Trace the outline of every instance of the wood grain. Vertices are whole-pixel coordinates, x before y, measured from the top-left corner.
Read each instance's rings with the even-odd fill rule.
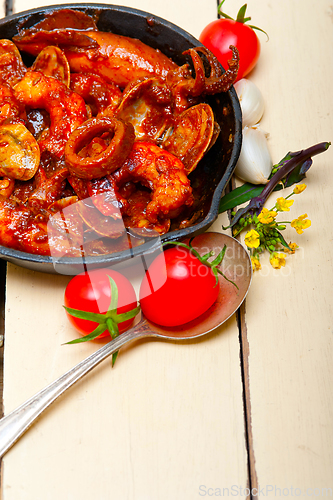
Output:
[[[307,213],[313,225],[300,236],[292,228],[285,231],[287,241],[296,241],[300,248],[295,255],[288,257],[285,268],[274,271],[266,259],[261,270],[255,277],[246,304],[246,336],[249,348],[248,357],[248,391],[251,404],[251,430],[253,437],[253,453],[252,474],[269,497],[279,496],[279,491],[292,495],[291,488],[299,494],[325,495],[323,488],[332,488],[333,478],[332,446],[333,440],[332,414],[333,400],[330,385],[332,381],[332,314],[331,295],[332,273],[332,242],[331,207],[333,175],[332,168],[333,148],[315,159],[306,179],[307,190],[296,198],[290,212],[285,214],[285,220],[291,220],[299,215]],[[251,77],[263,92],[267,107],[261,127],[269,133],[269,144],[274,163],[278,161],[289,151],[298,151],[318,142],[331,141],[333,137],[331,84],[333,73],[333,55],[332,51],[333,31],[332,5],[324,0],[318,1],[314,9],[310,2],[284,0],[280,2],[253,2],[249,6],[253,24],[260,26],[269,33],[269,41],[263,41],[260,62]],[[267,206],[272,207],[276,199],[272,196]]]
[[[5,456],[2,487],[4,500],[18,500],[22,495],[25,500],[36,500],[36,495],[47,500],[78,498],[82,500],[96,498],[179,500],[195,498],[206,488],[224,486],[230,489],[233,484],[249,485],[243,404],[243,395],[238,326],[235,316],[204,340],[185,343],[149,341],[140,341],[122,350],[113,370],[109,361],[105,362],[58,400]],[[9,265],[7,280],[4,407],[6,413],[96,349],[96,344],[68,346],[62,344],[76,336],[62,310],[64,290],[69,277],[44,275]],[[198,36],[202,26],[216,16],[216,1],[154,2],[147,0],[127,4],[166,18]],[[132,281],[138,287],[140,272],[129,269]],[[23,2],[15,2],[15,11],[24,10]]]
[[[261,271],[255,274],[246,303],[236,315],[206,340],[184,344],[150,341],[142,341],[122,351],[114,369],[106,362],[56,402],[4,458],[2,489],[3,500],[54,500],[60,498],[140,500],[150,498],[156,500],[190,500],[204,496],[250,496],[255,497],[332,496],[333,484],[332,308],[331,293],[333,252],[331,215],[333,147],[315,159],[306,179],[307,189],[296,198],[285,220],[307,213],[313,224],[301,235],[288,228],[285,232],[285,239],[297,242],[299,249],[280,270],[274,270],[264,258]],[[268,1],[258,0],[247,5],[253,23],[268,32],[269,40],[259,33],[262,49],[259,63],[249,77],[259,86],[265,98],[266,108],[261,127],[269,133],[269,147],[275,164],[289,151],[296,151],[333,138],[331,83],[333,79],[333,8],[328,0],[292,0]],[[67,346],[61,345],[75,335],[66,321],[62,309],[63,293],[68,277],[43,275],[8,265],[5,335],[4,401],[6,413],[94,350],[95,345]],[[123,4],[152,12],[177,24],[198,37],[205,24],[216,18],[216,1],[133,1]],[[224,9],[235,17],[241,3],[229,0]],[[221,231],[227,220],[224,214],[214,223],[212,230]],[[24,10],[27,5],[18,0],[13,4],[16,11]],[[140,278],[137,274],[133,279],[137,287]],[[35,0],[29,7],[42,6]],[[276,201],[272,195],[268,208]]]

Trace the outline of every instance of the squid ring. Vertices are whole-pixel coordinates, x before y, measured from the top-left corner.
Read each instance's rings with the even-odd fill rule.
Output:
[[[113,172],[121,166],[131,151],[135,138],[135,134],[133,125],[129,123],[125,123],[112,117],[104,116],[89,119],[73,131],[68,140],[65,149],[65,161],[70,173],[79,178],[88,180],[101,178]],[[88,148],[94,139],[102,138],[104,133],[108,136],[104,143],[104,147],[98,147],[96,153],[93,148]]]

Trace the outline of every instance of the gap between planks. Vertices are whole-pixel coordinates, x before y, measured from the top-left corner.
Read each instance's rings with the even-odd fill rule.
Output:
[[[239,331],[240,355],[241,374],[242,378],[244,414],[245,437],[248,461],[248,487],[250,494],[246,497],[249,499],[256,499],[258,495],[253,493],[258,491],[258,481],[256,469],[254,447],[253,443],[252,422],[251,401],[249,377],[249,358],[250,350],[247,336],[246,315],[246,299],[237,312],[237,320]]]
[[[247,453],[248,481],[247,487],[250,493],[247,496],[247,500],[253,500],[257,499],[258,495],[252,492],[258,492],[258,481],[256,469],[252,427],[252,419],[251,402],[249,376],[249,359],[250,349],[247,336],[246,315],[246,298],[236,313],[236,317],[239,333],[240,357],[241,376],[242,380],[244,419],[244,429],[246,449]],[[232,177],[226,187],[225,194],[233,190],[237,187],[234,177]],[[230,223],[232,217],[231,210],[228,210],[228,218]],[[233,210],[237,210],[236,206]]]

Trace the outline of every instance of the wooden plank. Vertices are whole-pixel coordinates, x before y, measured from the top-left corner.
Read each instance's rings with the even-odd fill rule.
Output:
[[[332,496],[333,470],[332,444],[333,440],[332,412],[333,408],[332,385],[332,309],[331,296],[332,274],[332,241],[331,206],[333,175],[332,169],[333,149],[315,158],[306,180],[307,190],[296,198],[291,211],[284,216],[284,220],[291,220],[299,215],[307,213],[313,225],[300,236],[291,228],[285,231],[287,241],[296,241],[300,248],[294,256],[288,257],[286,267],[275,271],[266,259],[263,263],[262,270],[254,276],[252,287],[246,303],[246,314],[243,332],[243,343],[249,347],[245,355],[248,368],[247,377],[247,400],[251,407],[250,436],[253,447],[251,457],[252,487],[261,487],[261,496],[313,495]],[[333,76],[332,29],[332,6],[327,0],[319,0],[315,6],[310,1],[282,0],[278,2],[252,2],[248,7],[253,23],[267,31],[270,37],[267,43],[262,35],[262,54],[258,65],[251,75],[251,79],[261,88],[267,104],[262,126],[270,134],[269,143],[274,163],[278,161],[289,151],[296,151],[333,138],[331,81]],[[276,201],[273,195],[267,206],[272,207]]]
[[[81,500],[96,498],[179,500],[198,497],[205,489],[240,484],[245,488],[248,483],[247,454],[245,438],[238,330],[235,316],[204,340],[186,343],[142,341],[122,350],[114,368],[106,361],[55,403],[3,458],[3,500],[43,498],[49,500],[77,498]],[[46,275],[8,265],[7,283],[5,361],[5,412],[8,412],[96,349],[96,344],[69,346],[62,345],[77,335],[66,320],[62,306],[64,290],[69,277]],[[196,35],[216,15],[215,2],[186,1],[182,2],[151,2],[147,0],[127,4],[166,17]],[[142,270],[129,269],[134,285],[138,287]],[[16,11],[25,8],[22,2],[17,1]],[[215,228],[221,231],[221,219]]]
[[[0,18],[1,18],[5,17],[6,13],[5,7],[5,3],[2,3],[0,6]]]

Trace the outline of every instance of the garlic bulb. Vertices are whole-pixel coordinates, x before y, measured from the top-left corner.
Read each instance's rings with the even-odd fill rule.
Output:
[[[243,126],[251,126],[257,124],[260,120],[264,112],[264,100],[261,92],[259,88],[251,81],[247,79],[243,78],[234,84],[235,89],[239,100],[242,112],[242,116]]]
[[[258,126],[253,126],[251,127],[244,127],[243,132],[242,146],[239,158],[236,166],[235,173],[243,181],[255,184],[266,184],[271,173],[273,165],[268,147],[266,135]]]

